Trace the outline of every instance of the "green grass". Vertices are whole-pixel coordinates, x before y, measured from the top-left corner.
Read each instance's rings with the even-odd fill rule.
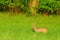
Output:
[[[40,16],[31,17],[27,17],[24,15],[8,16],[6,15],[7,16],[3,15],[0,14],[0,40],[60,40],[60,16],[47,16],[45,17],[40,15]],[[46,33],[38,33],[33,31],[32,28],[32,23],[35,23],[37,27],[47,27],[48,28],[48,32]]]

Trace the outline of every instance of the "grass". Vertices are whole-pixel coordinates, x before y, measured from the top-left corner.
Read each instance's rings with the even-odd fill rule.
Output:
[[[60,33],[60,16],[40,16],[42,15],[31,17],[27,17],[24,15],[23,15],[9,16],[0,14],[0,40],[60,40],[60,35],[59,37]],[[46,33],[41,33],[33,32],[32,29],[32,23],[35,23],[37,27],[47,27],[48,28],[48,32]]]

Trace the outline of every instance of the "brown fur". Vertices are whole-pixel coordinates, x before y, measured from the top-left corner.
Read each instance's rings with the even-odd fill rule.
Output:
[[[32,29],[36,32],[42,32],[46,33],[47,32],[47,28],[36,28],[35,24],[32,24]]]

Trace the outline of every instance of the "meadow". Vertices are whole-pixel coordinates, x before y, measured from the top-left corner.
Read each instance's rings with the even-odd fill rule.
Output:
[[[31,16],[27,17],[24,15],[8,16],[4,14],[0,14],[0,40],[60,40],[60,16],[44,16],[40,15],[36,16]],[[48,32],[46,33],[42,33],[34,32],[32,29],[32,23],[36,24],[37,29],[38,28],[42,27],[46,27],[48,30]]]

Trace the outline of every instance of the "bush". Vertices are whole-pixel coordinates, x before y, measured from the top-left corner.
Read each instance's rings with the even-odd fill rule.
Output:
[[[32,1],[32,0],[0,0],[0,11],[7,11],[15,13],[16,11],[16,13],[20,13],[20,12],[28,14],[33,13],[34,15],[34,13],[30,11],[33,9],[34,12],[40,13],[46,15],[55,14],[59,15],[60,14],[59,10],[60,12],[60,0],[37,0],[38,1],[40,1],[36,4],[39,5],[34,7],[34,8],[30,9],[30,7],[31,7],[29,3],[33,2]],[[35,2],[36,0],[34,0]]]
[[[55,10],[59,9],[60,7],[60,1],[54,0],[40,0],[39,3],[39,4],[36,8],[38,9],[36,10],[40,10],[38,11],[44,13],[47,12],[49,14],[53,14]]]

